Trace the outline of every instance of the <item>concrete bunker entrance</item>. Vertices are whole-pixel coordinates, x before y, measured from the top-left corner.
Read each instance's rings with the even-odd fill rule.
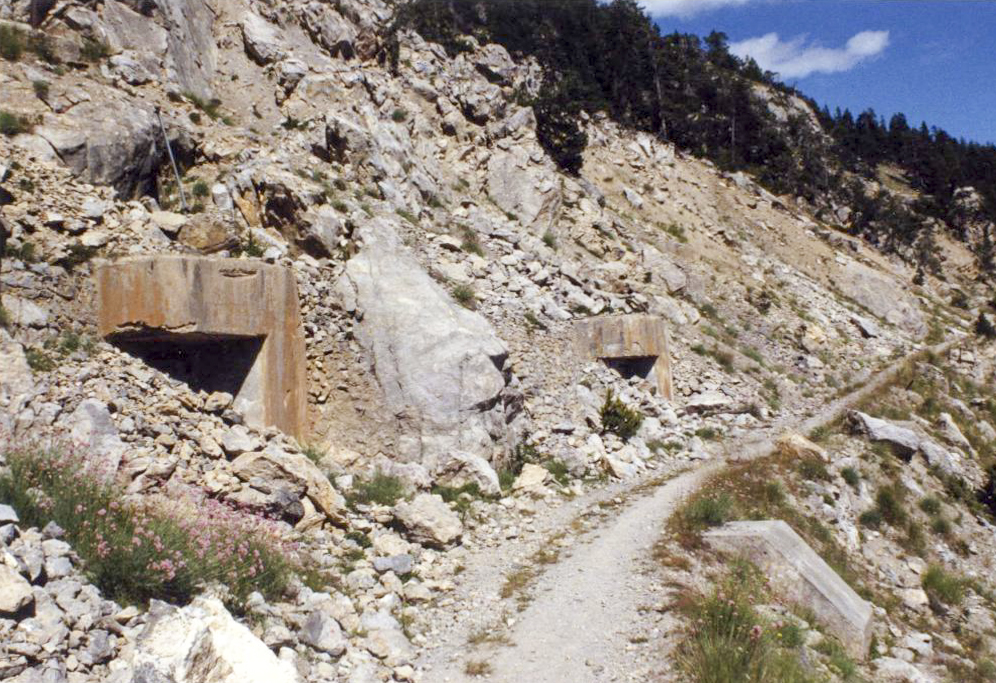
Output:
[[[295,277],[292,270],[252,260],[164,255],[129,258],[100,266],[96,272],[99,334],[127,352],[198,391],[230,393],[234,398],[233,407],[251,427],[274,426],[298,438],[306,438],[307,379],[304,337]]]
[[[635,377],[656,383],[655,365],[657,361],[657,356],[644,356],[642,357],[618,358],[602,358],[601,360],[606,366],[615,371],[625,379],[630,379]]]
[[[242,402],[260,399],[246,395],[252,390],[250,374],[259,357],[265,337],[244,337],[228,335],[163,335],[150,338],[120,338],[112,340],[118,347],[147,364],[184,383],[194,392],[202,391],[206,393],[223,392],[230,394]]]
[[[662,396],[668,400],[673,400],[673,392],[667,331],[661,319],[652,315],[631,314],[593,317],[577,321],[575,325],[575,342],[577,351],[582,358],[600,361],[626,378],[639,377],[654,383]]]

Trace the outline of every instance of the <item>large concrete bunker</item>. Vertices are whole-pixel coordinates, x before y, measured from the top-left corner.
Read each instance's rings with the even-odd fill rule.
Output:
[[[299,438],[304,436],[306,420],[306,374],[304,341],[295,277],[288,269],[255,261],[183,256],[152,256],[125,259],[97,268],[98,332],[119,347],[198,390],[230,392],[235,398],[234,404],[251,426],[274,426]]]
[[[647,315],[620,315],[588,318],[578,321],[575,326],[575,342],[579,353],[586,358],[600,360],[626,377],[638,376],[655,382],[661,395],[669,400],[673,400],[673,390],[667,331],[663,321],[658,317]]]
[[[744,556],[760,568],[786,600],[811,610],[830,632],[838,638],[852,656],[862,659],[867,655],[870,643],[873,611],[871,604],[864,600],[786,523],[780,520],[732,522],[706,533],[705,537],[712,548],[736,555]]]

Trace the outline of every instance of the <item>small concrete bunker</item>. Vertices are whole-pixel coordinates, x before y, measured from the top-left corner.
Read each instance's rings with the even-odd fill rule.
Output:
[[[649,315],[619,315],[587,318],[575,323],[575,341],[579,354],[588,359],[599,359],[625,377],[639,376],[655,383],[661,395],[669,400],[673,400],[673,390],[667,331],[663,321],[657,317]]]
[[[191,386],[192,390],[223,391],[234,395],[234,406],[251,426],[273,426],[302,439],[306,430],[306,374],[304,341],[295,276],[289,269],[256,261],[184,256],[150,256],[125,259],[99,267],[96,274],[99,334],[122,349]]]
[[[867,656],[870,644],[873,612],[871,604],[864,600],[829,566],[818,555],[788,524],[781,520],[731,522],[704,535],[713,549],[745,557],[756,565],[769,578],[774,589],[790,602],[811,610],[832,635],[837,637],[853,657],[863,659]]]

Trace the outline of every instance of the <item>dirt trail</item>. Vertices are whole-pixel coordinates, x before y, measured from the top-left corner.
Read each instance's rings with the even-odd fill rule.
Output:
[[[545,526],[550,529],[565,522],[565,516],[614,498],[636,499],[593,531],[536,579],[531,589],[532,600],[510,628],[511,645],[472,646],[467,643],[475,619],[464,618],[465,628],[452,628],[446,643],[424,656],[425,682],[474,680],[464,672],[467,661],[481,661],[490,664],[490,681],[535,683],[646,680],[646,663],[637,661],[639,648],[631,647],[627,635],[641,618],[640,610],[653,600],[653,576],[640,571],[640,565],[664,524],[683,499],[731,461],[751,459],[769,453],[779,435],[789,426],[803,433],[837,420],[851,407],[893,379],[913,353],[883,369],[862,388],[836,400],[805,421],[790,415],[764,431],[728,443],[725,456],[674,477],[646,493],[647,480],[608,487],[562,508]],[[503,583],[496,569],[504,565],[490,551],[469,559],[467,578],[462,590],[493,595],[490,601],[478,602],[478,608],[502,603],[497,597]],[[958,340],[932,348],[941,353]]]

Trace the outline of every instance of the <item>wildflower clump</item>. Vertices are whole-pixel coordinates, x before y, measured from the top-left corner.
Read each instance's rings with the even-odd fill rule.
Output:
[[[0,500],[12,505],[25,524],[41,527],[52,521],[65,530],[67,539],[83,562],[88,577],[107,596],[122,603],[143,604],[154,598],[183,605],[209,584],[222,584],[227,588],[226,602],[231,610],[241,612],[250,593],[257,590],[268,598],[281,596],[294,569],[291,559],[296,551],[280,539],[276,524],[210,499],[193,490],[175,488],[160,496],[125,500],[125,492],[99,462],[68,450],[59,452],[23,448],[5,454],[8,467],[0,476]]]

